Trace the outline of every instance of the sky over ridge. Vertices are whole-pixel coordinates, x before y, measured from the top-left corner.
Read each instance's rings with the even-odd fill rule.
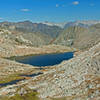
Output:
[[[100,0],[0,0],[0,21],[17,21],[30,20],[34,22],[48,21],[53,22],[61,22],[77,20],[100,20]]]

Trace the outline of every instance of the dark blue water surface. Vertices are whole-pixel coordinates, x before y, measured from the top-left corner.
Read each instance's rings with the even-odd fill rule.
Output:
[[[5,83],[1,83],[0,86],[1,87],[9,85],[17,84],[19,82],[23,80],[26,80],[24,79],[18,79],[20,80],[15,80]],[[43,74],[42,72],[38,72],[40,73],[35,73],[27,75],[23,74],[24,75],[19,75],[22,76],[29,77],[33,77]]]
[[[0,87],[4,86],[11,85],[15,84],[23,80],[24,79],[18,79],[20,80],[16,80],[6,83],[4,83],[0,84]]]
[[[53,54],[46,54],[40,55],[28,56],[21,59],[22,58],[15,60],[21,63],[28,64],[35,66],[40,66],[38,67],[45,66],[50,66],[58,64],[65,60],[69,60],[69,59],[73,58],[73,52],[69,52],[65,53]]]

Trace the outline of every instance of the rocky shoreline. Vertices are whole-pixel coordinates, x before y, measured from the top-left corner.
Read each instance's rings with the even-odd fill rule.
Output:
[[[14,48],[11,50],[10,49],[6,52],[5,50],[5,52],[1,51],[0,53],[0,57],[7,57],[22,56],[28,56],[33,55],[44,54],[57,53],[72,52],[77,51],[75,50],[77,49],[68,47],[57,45],[47,45],[49,46],[37,47],[39,48],[34,47],[20,46],[16,46],[16,48],[12,47]]]

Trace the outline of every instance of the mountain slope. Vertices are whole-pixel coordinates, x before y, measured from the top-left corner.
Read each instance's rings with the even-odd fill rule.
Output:
[[[48,36],[44,34],[45,35],[41,35],[41,33],[37,32],[39,33],[33,32],[35,33],[30,33],[26,34],[22,32],[15,32],[13,33],[12,31],[2,28],[0,28],[0,33],[1,31],[0,38],[4,38],[5,41],[3,42],[6,44],[10,43],[8,44],[10,45],[14,44],[12,45],[16,44],[15,45],[17,44],[19,45],[34,46],[35,47],[44,45],[48,44],[49,41],[50,40],[52,39]],[[49,40],[48,39],[49,37]]]
[[[91,20],[87,21],[72,21],[68,22],[58,23],[49,22],[47,21],[41,23],[51,26],[58,26],[65,29],[72,26],[76,26],[85,27],[89,27],[96,24],[100,23],[100,21],[96,20]]]
[[[82,53],[76,57],[68,61],[65,61],[58,65],[53,66],[48,68],[46,72],[46,70],[41,70],[44,74],[34,77],[29,77],[31,78],[22,81],[14,85],[10,85],[5,87],[2,87],[0,90],[0,96],[12,96],[17,93],[20,95],[23,95],[27,93],[27,90],[31,90],[36,91],[38,92],[38,96],[42,99],[40,100],[46,100],[46,98],[50,100],[55,100],[52,98],[61,98],[57,100],[63,100],[63,98],[66,100],[99,100],[100,98],[100,43],[98,43],[98,44],[89,49],[89,50]],[[6,100],[5,98],[4,100]]]
[[[29,21],[25,21],[23,22],[12,23],[10,22],[4,22],[0,23],[0,26],[7,29],[11,31],[16,31],[25,33],[29,34],[27,33],[32,33],[33,31],[33,35],[35,31],[36,32],[38,33],[38,32],[42,34],[40,35],[45,34],[51,37],[56,37],[61,31],[63,29],[57,26],[50,26],[45,24],[39,23],[33,23]]]
[[[100,92],[100,58],[100,43],[99,43],[87,51],[83,52],[83,53],[76,57],[71,60],[67,61],[65,61],[59,65],[52,68],[46,73],[45,74],[38,77],[31,83],[30,82],[32,88],[33,85],[38,90],[40,98],[46,98],[46,97],[50,98],[59,97],[66,97],[66,100],[96,100],[94,99],[99,100]]]
[[[96,21],[95,20],[91,21],[81,21],[69,22],[64,25],[64,27],[65,29],[71,26],[77,26],[84,27],[86,27],[84,28],[89,27],[93,25],[100,23],[100,21]]]
[[[92,26],[88,28],[77,26],[70,27],[64,30],[57,38],[54,42],[56,44],[64,45],[68,46],[72,46],[79,49],[83,50],[91,47],[100,41],[100,29],[98,28],[100,26],[100,24],[98,24],[96,25],[92,25]],[[98,25],[98,27],[97,26]]]

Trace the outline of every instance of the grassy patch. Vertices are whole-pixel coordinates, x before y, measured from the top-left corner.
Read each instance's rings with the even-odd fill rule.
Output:
[[[26,94],[25,94],[21,96],[22,95],[16,94],[15,96],[11,97],[7,98],[9,97],[2,97],[0,100],[39,100],[39,98],[37,96],[37,92],[31,92]]]
[[[55,99],[51,99],[54,100],[69,100],[65,98],[53,98]]]
[[[17,94],[13,97],[12,97],[7,100],[39,100],[37,96],[36,97],[37,93],[35,92],[30,92],[32,93],[28,93],[22,96],[18,94]]]
[[[9,75],[4,78],[0,79],[0,84],[6,83],[16,80],[24,79],[24,77],[23,77],[18,74],[11,74],[13,75]]]

